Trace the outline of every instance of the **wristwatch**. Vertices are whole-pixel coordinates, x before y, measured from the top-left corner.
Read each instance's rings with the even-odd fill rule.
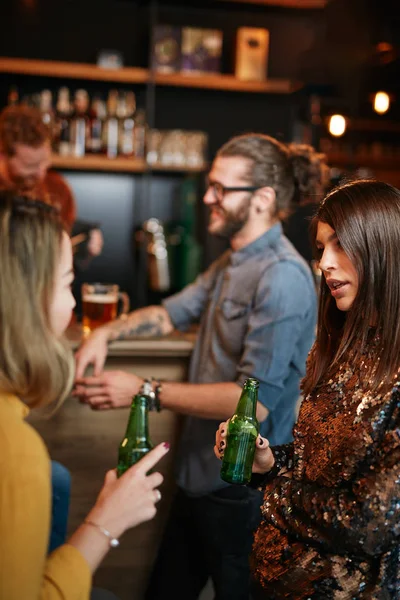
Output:
[[[155,411],[160,412],[161,410],[160,396],[162,388],[162,385],[160,381],[153,378],[149,379],[145,379],[140,389],[140,394],[148,398],[148,406],[150,411]]]

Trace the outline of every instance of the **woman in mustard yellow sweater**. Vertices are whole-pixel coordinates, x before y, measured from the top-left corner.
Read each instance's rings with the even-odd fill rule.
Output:
[[[94,506],[87,518],[67,542],[47,557],[51,507],[50,460],[43,441],[38,434],[24,419],[30,409],[56,405],[62,402],[69,390],[73,379],[73,357],[61,337],[70,320],[74,302],[70,287],[73,279],[71,246],[68,235],[64,232],[56,210],[43,203],[0,193],[0,271],[1,275],[0,298],[0,600],[86,600],[90,597],[91,576],[111,546],[118,546],[118,538],[126,530],[153,517],[156,512],[155,504],[161,497],[158,487],[163,480],[160,473],[145,474],[168,452],[168,444],[161,444],[117,480],[115,470],[107,473],[104,485]]]

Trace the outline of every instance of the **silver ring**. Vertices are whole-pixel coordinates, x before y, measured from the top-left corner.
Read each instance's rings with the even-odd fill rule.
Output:
[[[161,492],[157,489],[153,490],[155,491],[155,502],[156,502],[160,501],[162,497]]]

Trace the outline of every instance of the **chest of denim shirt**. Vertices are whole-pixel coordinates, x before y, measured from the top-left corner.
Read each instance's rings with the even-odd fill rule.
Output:
[[[234,381],[236,376],[236,368],[241,356],[254,294],[257,277],[255,273],[251,273],[252,277],[245,289],[242,285],[241,269],[228,264],[225,270],[217,274],[214,288],[210,292],[207,307],[202,318],[199,334],[191,362],[190,375],[190,382],[203,383],[221,381]]]

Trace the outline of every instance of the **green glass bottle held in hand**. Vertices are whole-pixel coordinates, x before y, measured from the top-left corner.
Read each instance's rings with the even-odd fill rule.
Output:
[[[226,440],[226,445],[221,470],[221,478],[225,481],[232,484],[245,484],[249,483],[252,473],[252,468],[256,445],[256,441],[259,431],[259,425],[256,415],[256,411],[258,399],[258,391],[259,383],[256,379],[248,378],[244,384],[242,393],[235,413],[229,422]]]
[[[148,415],[149,409],[149,402],[152,392],[151,383],[145,382],[137,395],[133,397],[129,418],[125,435],[119,447],[118,456],[117,475],[119,477],[128,469],[136,463],[154,447],[149,437]]]

